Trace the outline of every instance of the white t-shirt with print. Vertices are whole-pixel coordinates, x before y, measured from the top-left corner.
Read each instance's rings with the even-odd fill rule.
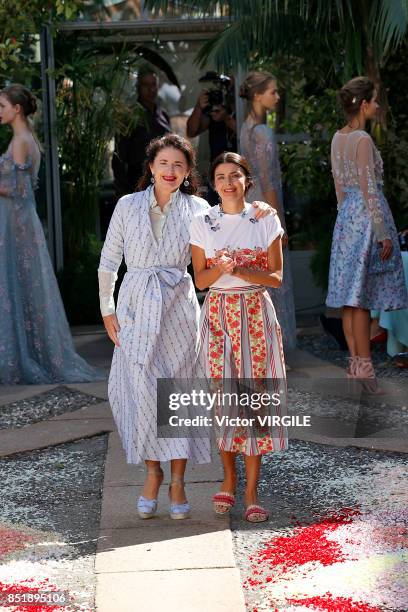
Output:
[[[257,220],[255,217],[256,209],[246,202],[244,212],[237,214],[228,214],[221,211],[219,206],[214,207],[194,218],[190,226],[190,243],[203,249],[207,260],[207,269],[217,264],[220,257],[227,255],[233,258],[236,265],[259,270],[267,270],[267,250],[277,237],[282,237],[284,232],[277,214],[272,214]],[[228,289],[249,286],[254,284],[229,274],[224,274],[210,287]]]

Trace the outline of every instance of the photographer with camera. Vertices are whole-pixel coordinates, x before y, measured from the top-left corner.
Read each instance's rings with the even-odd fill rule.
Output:
[[[211,83],[212,86],[202,92],[199,96],[193,111],[187,122],[187,137],[192,138],[208,130],[209,137],[210,157],[211,161],[217,157],[220,153],[227,151],[236,151],[237,146],[236,133],[236,122],[234,114],[234,88],[232,79],[224,75],[219,75],[215,72],[209,71],[203,77],[199,79],[200,83]]]

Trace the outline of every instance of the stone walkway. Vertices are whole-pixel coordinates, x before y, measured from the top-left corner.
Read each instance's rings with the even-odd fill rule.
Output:
[[[78,539],[97,541],[93,556],[89,546],[81,549],[78,541],[69,543],[60,524],[59,530],[49,529],[55,525],[55,517],[45,503],[42,515],[43,525],[35,525],[30,512],[18,512],[18,504],[2,505],[0,512],[0,588],[22,593],[61,590],[68,594],[69,605],[64,607],[24,606],[6,607],[0,606],[0,610],[39,612],[53,609],[107,612],[128,612],[138,609],[148,612],[163,610],[164,600],[166,612],[238,612],[244,609],[244,599],[233,553],[231,532],[228,519],[214,516],[210,499],[221,478],[221,465],[189,467],[186,476],[188,496],[193,509],[191,520],[176,522],[168,516],[167,473],[160,494],[158,515],[152,520],[141,522],[135,511],[137,491],[144,478],[143,467],[127,465],[109,408],[106,383],[84,383],[59,387],[55,385],[3,387],[0,392],[0,459],[0,475],[7,473],[15,488],[17,462],[34,465],[40,455],[57,454],[47,461],[61,465],[75,449],[75,443],[90,448],[103,436],[107,436],[107,447],[102,488],[101,510],[92,516],[97,522],[92,529],[88,519],[88,531]],[[111,349],[104,337],[92,330],[93,334],[83,334],[74,338],[81,353],[96,365],[108,367]],[[80,523],[86,511],[79,494],[81,487],[71,483],[72,498],[66,509]],[[56,403],[65,401],[65,412],[51,416],[48,406],[53,395]],[[74,398],[85,406],[74,411]],[[78,465],[78,480],[83,475]],[[31,482],[29,478],[24,481],[24,488]],[[33,507],[34,501],[32,497],[27,503]],[[87,485],[95,489],[95,481]],[[94,573],[90,569],[94,557]],[[14,461],[16,470],[10,470]],[[84,402],[84,395],[90,399]]]
[[[143,481],[143,467],[126,465],[107,400],[107,383],[70,385],[4,387],[0,391],[0,474],[8,474],[9,482],[18,485],[18,470],[25,472],[31,462],[44,472],[43,479],[30,470],[21,481],[24,490],[31,479],[39,485],[25,499],[22,512],[17,497],[0,497],[0,583],[14,589],[31,590],[66,590],[71,598],[69,606],[53,609],[107,612],[129,612],[139,609],[145,612],[244,612],[246,603],[250,611],[272,609],[270,601],[283,602],[271,588],[264,589],[270,598],[248,597],[248,567],[253,569],[247,557],[245,570],[241,554],[246,546],[254,552],[262,541],[284,535],[296,536],[293,523],[268,526],[261,537],[241,521],[239,508],[233,513],[232,528],[227,518],[213,516],[211,498],[223,477],[217,458],[210,466],[189,467],[187,474],[187,494],[192,506],[191,520],[175,522],[168,517],[167,475],[160,491],[158,516],[148,521],[139,521],[135,511],[136,496]],[[319,426],[312,431],[297,430],[294,434],[293,453],[306,448],[316,455],[315,448],[323,444],[321,458],[338,450],[336,461],[340,470],[345,457],[356,451],[349,446],[384,451],[407,452],[406,436],[400,424],[376,421],[374,434],[357,440],[353,428],[344,428],[344,435],[334,438],[321,432],[328,430],[325,415],[315,414]],[[296,351],[290,356],[291,378],[302,377],[306,380],[339,379],[344,374],[337,366],[302,351]],[[81,330],[74,338],[81,353],[97,366],[108,368],[112,347],[100,329]],[[57,491],[59,473],[62,489],[57,509],[53,508],[52,495],[44,498],[43,522],[34,522],[29,506],[37,503],[37,517],[42,503],[38,498],[45,477]],[[4,607],[0,609],[31,612],[50,611],[50,607]],[[401,394],[387,383],[387,401],[399,403]],[[336,412],[330,416],[332,424],[342,424],[343,415]],[[304,602],[297,604],[296,610],[319,609]],[[296,507],[297,500],[290,497],[290,486],[286,505]],[[322,474],[322,483],[333,477],[333,472]],[[271,466],[266,473],[271,480],[276,479]],[[78,460],[76,485],[75,476],[75,456]],[[288,610],[287,603],[277,610]],[[262,580],[270,577],[264,570]],[[273,508],[273,496],[268,504]]]

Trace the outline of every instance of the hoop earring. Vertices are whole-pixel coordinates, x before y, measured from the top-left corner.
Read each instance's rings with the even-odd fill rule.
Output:
[[[153,175],[152,175],[150,180],[153,185],[155,183],[155,179]]]
[[[191,184],[190,183],[187,178],[186,178],[183,183],[184,186],[187,187]]]

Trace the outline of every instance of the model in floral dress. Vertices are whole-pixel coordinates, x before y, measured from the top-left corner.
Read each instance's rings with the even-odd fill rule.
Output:
[[[196,285],[201,289],[209,287],[200,320],[201,343],[200,356],[204,363],[208,377],[215,380],[252,379],[271,379],[282,382],[285,378],[285,370],[281,332],[274,308],[265,286],[279,287],[282,277],[282,252],[281,239],[284,231],[276,214],[256,221],[250,205],[245,202],[245,194],[250,186],[249,168],[245,159],[234,153],[224,153],[214,161],[211,172],[214,186],[221,198],[221,204],[194,219],[190,229],[190,237]],[[225,473],[224,482],[220,492],[214,497],[214,510],[220,513],[227,512],[233,506],[236,481],[235,458],[238,451],[244,454],[247,477],[245,500],[246,509],[245,518],[253,522],[266,520],[269,513],[258,504],[257,487],[262,454],[287,449],[286,431],[280,427],[272,432],[267,429],[257,428],[251,431],[247,427],[238,425],[216,433]]]
[[[404,280],[403,267],[396,229],[391,212],[382,190],[383,177],[381,157],[372,139],[364,129],[366,120],[373,118],[378,109],[374,84],[367,77],[357,77],[345,85],[339,94],[348,120],[347,125],[335,134],[332,143],[332,167],[338,202],[338,214],[333,236],[327,302],[328,307],[343,308],[343,326],[351,356],[348,376],[376,380],[370,354],[370,309],[395,310],[407,307],[407,293]],[[375,390],[375,384],[370,387]]]

